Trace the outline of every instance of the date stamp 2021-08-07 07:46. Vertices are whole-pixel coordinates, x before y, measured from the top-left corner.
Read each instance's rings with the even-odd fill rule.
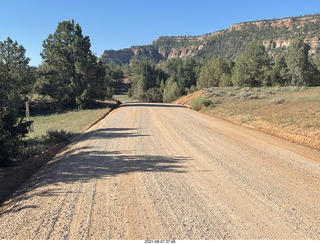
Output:
[[[145,242],[143,243],[150,244],[174,244],[177,242],[174,240],[145,240]]]

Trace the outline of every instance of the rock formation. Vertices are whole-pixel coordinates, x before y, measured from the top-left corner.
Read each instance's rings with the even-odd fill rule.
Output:
[[[277,50],[282,50],[287,48],[293,39],[299,36],[303,38],[311,47],[310,53],[313,54],[317,52],[320,44],[320,14],[306,16],[278,19],[255,21],[236,24],[227,29],[199,36],[183,36],[173,37],[168,36],[158,37],[151,45],[135,46],[119,50],[105,50],[100,58],[107,63],[112,62],[116,64],[122,65],[130,62],[131,58],[145,58],[157,63],[162,63],[171,58],[185,58],[189,57],[200,58],[207,60],[215,56],[219,56],[229,58],[234,58],[245,46],[249,42],[253,40],[261,40],[263,44],[273,57],[277,52]]]

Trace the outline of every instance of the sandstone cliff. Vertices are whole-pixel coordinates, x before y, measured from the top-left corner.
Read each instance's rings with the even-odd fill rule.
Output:
[[[214,56],[218,56],[230,58],[235,58],[238,53],[252,40],[261,40],[271,55],[275,55],[278,50],[282,50],[287,48],[293,39],[299,36],[303,38],[305,42],[311,46],[311,53],[316,53],[320,45],[320,14],[306,16],[278,19],[255,21],[236,24],[227,29],[212,33],[207,34],[200,36],[180,36],[176,37],[168,36],[158,37],[152,44],[143,46],[132,46],[134,47],[118,50],[105,50],[100,58],[108,63],[111,62],[122,65],[130,62],[131,58],[145,58],[157,63],[161,63],[171,58],[184,58],[188,57],[201,58],[207,60]]]

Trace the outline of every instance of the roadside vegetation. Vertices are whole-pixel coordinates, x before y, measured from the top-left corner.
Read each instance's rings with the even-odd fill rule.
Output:
[[[320,150],[320,87],[291,86],[285,87],[261,87],[257,88],[247,87],[242,87],[208,88],[198,92],[194,96],[182,97],[173,103],[186,105],[194,109],[193,105],[195,101],[210,100],[210,106],[201,106],[200,111],[209,114],[232,121],[232,122],[250,127],[275,135],[282,137],[291,141],[306,145]]]
[[[103,116],[110,111],[112,107],[116,107],[119,104],[115,101],[111,100],[100,104],[100,107],[92,109],[83,109],[71,110],[60,113],[39,114],[31,117],[33,124],[34,131],[27,133],[23,140],[25,146],[20,153],[20,159],[22,160],[28,158],[41,152],[56,144],[61,142],[68,141],[75,136],[93,122]]]
[[[198,111],[213,105],[213,104],[212,100],[208,99],[209,98],[200,97],[195,99],[191,102],[191,108]]]
[[[199,60],[187,59],[169,59],[162,68],[165,73],[162,77],[166,78],[148,88],[148,80],[144,77],[150,77],[150,73],[145,73],[134,70],[132,91],[138,90],[140,95],[132,92],[131,96],[146,102],[156,90],[158,98],[162,95],[162,102],[171,102],[175,100],[182,105],[187,103],[182,101],[186,99],[188,105],[193,109],[216,115],[234,122],[247,125],[284,138],[320,149],[319,109],[320,101],[320,69],[319,54],[309,54],[310,46],[303,39],[298,38],[291,42],[287,49],[280,52],[274,57],[270,57],[261,41],[252,41],[245,48],[234,60],[217,57],[212,58],[208,63]],[[135,61],[136,65],[148,65],[147,61]],[[180,100],[181,95],[186,97]],[[141,69],[150,71],[153,69]]]
[[[112,98],[114,91],[114,84],[122,77],[123,72],[114,66],[103,63],[90,51],[90,38],[83,35],[81,27],[72,20],[58,23],[55,33],[51,34],[43,41],[42,64],[37,67],[29,66],[30,59],[24,55],[26,51],[23,46],[9,37],[4,41],[0,41],[0,162],[0,166],[13,165],[24,159],[27,155],[31,155],[41,147],[45,148],[49,145],[67,139],[73,133],[83,128],[85,124],[94,121],[104,111],[97,101],[101,101]],[[25,120],[26,101],[30,103],[31,121]],[[30,134],[28,132],[32,123],[36,131]],[[68,115],[79,115],[76,125],[72,120],[77,118]],[[51,124],[59,124],[59,128],[51,128]],[[38,142],[34,142],[36,137]]]
[[[260,106],[268,106],[275,109],[281,106],[287,111],[291,111],[289,106],[297,107],[292,97],[286,91],[292,89],[312,91],[311,87],[320,86],[320,53],[309,53],[310,47],[302,38],[294,39],[286,50],[281,50],[274,56],[270,56],[261,41],[251,41],[233,60],[214,56],[208,63],[201,59],[188,58],[184,59],[169,59],[160,66],[145,59],[140,60],[136,58],[121,66],[110,63],[104,63],[93,54],[91,50],[90,38],[82,34],[81,26],[73,21],[59,22],[56,31],[43,41],[42,62],[38,67],[31,67],[23,46],[8,38],[0,44],[0,165],[9,165],[17,161],[21,156],[21,152],[29,151],[30,142],[26,137],[31,124],[37,129],[41,120],[46,121],[45,117],[37,116],[45,113],[49,114],[48,120],[59,120],[62,128],[53,128],[53,135],[62,134],[60,139],[66,137],[70,131],[62,121],[75,118],[59,116],[59,114],[78,113],[89,119],[86,123],[92,118],[88,109],[97,109],[97,102],[112,98],[115,93],[124,101],[165,102],[172,102],[182,96],[203,90],[212,91],[219,99],[206,96],[195,101],[190,106],[197,110],[207,110],[221,116],[223,105],[226,111],[236,116],[238,111],[246,108],[247,113],[241,112],[241,123],[248,123],[258,116],[261,111],[265,121],[281,121],[285,123],[289,122],[304,127],[317,127],[318,121],[301,122],[263,110]],[[25,119],[25,101],[30,101],[31,116],[36,116],[29,121]],[[28,138],[43,137],[45,131],[36,129],[38,135],[29,134]],[[307,93],[302,99],[309,100],[312,95]],[[319,108],[319,101],[315,99],[313,105]],[[47,133],[47,137],[54,142],[53,136]],[[50,117],[53,113],[58,113],[56,118]],[[130,82],[121,82],[125,80],[133,81],[130,87]],[[52,130],[46,125],[44,130]],[[278,95],[270,94],[276,90]],[[310,120],[314,117],[303,117]]]
[[[320,85],[320,66],[319,57],[316,53],[312,56],[309,54],[310,46],[301,39],[298,38],[291,42],[287,50],[282,51],[275,57],[270,57],[265,48],[260,41],[251,41],[245,48],[234,60],[223,58],[215,57],[205,64],[202,60],[197,60],[190,58],[184,59],[170,59],[164,64],[162,68],[150,63],[146,60],[132,60],[130,68],[130,72],[133,82],[128,94],[131,97],[142,101],[157,102],[171,102],[182,96],[204,88],[217,87],[271,87],[278,86],[282,87],[291,86],[304,86],[311,87]]]

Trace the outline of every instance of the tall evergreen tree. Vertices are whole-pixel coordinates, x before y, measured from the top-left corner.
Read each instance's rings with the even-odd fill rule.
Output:
[[[25,50],[23,46],[13,41],[8,37],[6,41],[0,43],[0,165],[9,163],[9,161],[17,155],[22,144],[21,140],[27,132],[27,127],[31,122],[26,122],[21,119],[19,121],[19,115],[20,109],[23,105],[24,95],[32,85],[33,79],[34,69],[28,65],[29,59],[25,57]]]
[[[287,50],[285,58],[288,69],[287,75],[289,76],[289,85],[294,85],[301,86],[303,85],[308,86],[319,85],[319,76],[318,72],[316,68],[310,60],[308,54],[311,47],[300,38],[298,38],[291,42]]]
[[[184,60],[182,59],[169,59],[166,63],[165,67],[165,71],[174,79],[177,84],[179,88],[179,92],[180,96],[186,94],[186,90],[192,86],[195,86],[200,73],[200,69],[201,67],[200,62],[196,60],[191,58],[188,58]]]
[[[180,89],[177,82],[175,81],[174,77],[170,77],[167,81],[165,86],[164,88],[163,97],[163,101],[167,103],[176,100],[180,95],[181,97],[180,90]]]
[[[131,89],[129,94],[133,97],[139,99],[145,100],[146,97],[145,94],[149,89],[156,88],[160,88],[161,86],[161,81],[166,80],[167,75],[165,73],[161,68],[159,68],[155,65],[150,63],[145,59],[141,60],[136,60],[132,62],[131,69],[133,82],[132,83]]]
[[[216,57],[218,58],[214,58],[209,62],[201,68],[200,76],[199,77],[197,81],[197,85],[199,89],[211,87],[226,86],[230,86],[231,84],[231,73],[233,65],[232,61],[228,59],[220,58]]]
[[[272,72],[271,65],[271,61],[264,47],[260,41],[251,41],[246,47],[243,52],[238,55],[235,60],[235,66],[233,70],[232,80],[234,85],[239,86],[248,86],[252,87],[264,85],[271,85],[271,77]]]
[[[290,85],[291,81],[291,80],[288,73],[289,72],[286,60],[286,52],[284,51],[277,55],[274,61],[275,82],[276,83],[283,86]]]
[[[97,62],[97,58],[93,55],[90,49],[91,46],[89,36],[83,36],[81,27],[72,20],[59,23],[54,35],[50,34],[47,39],[43,42],[43,50],[41,54],[44,62],[39,67],[39,78],[37,82],[37,89],[41,94],[50,96],[55,101],[59,103],[63,106],[73,106],[83,107],[91,103],[96,99],[102,99],[106,97],[107,91],[105,80],[105,70],[101,62]]]

